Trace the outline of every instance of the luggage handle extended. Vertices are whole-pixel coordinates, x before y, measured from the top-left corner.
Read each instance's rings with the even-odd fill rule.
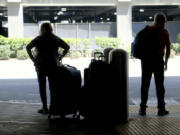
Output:
[[[105,57],[103,53],[101,52],[94,52],[94,59],[96,59],[96,56],[99,55],[97,58],[98,58],[99,61],[101,59],[102,61],[102,57],[104,60]]]

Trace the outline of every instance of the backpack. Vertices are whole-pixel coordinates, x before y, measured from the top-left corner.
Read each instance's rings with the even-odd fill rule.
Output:
[[[148,33],[148,27],[150,26],[147,26],[139,32],[136,36],[135,39],[131,45],[131,56],[132,56],[138,59],[142,59],[146,54],[147,47],[144,45],[149,41],[147,41],[148,39],[148,35],[147,37]]]

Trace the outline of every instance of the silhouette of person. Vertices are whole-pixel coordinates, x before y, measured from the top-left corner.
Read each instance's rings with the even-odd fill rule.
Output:
[[[56,88],[55,87],[55,80],[56,68],[59,63],[60,59],[62,59],[67,53],[70,47],[69,46],[69,45],[60,38],[53,34],[53,30],[51,24],[49,23],[43,23],[41,26],[40,31],[40,35],[35,38],[26,46],[27,52],[30,58],[34,63],[37,74],[37,75],[39,86],[40,95],[42,103],[42,107],[39,111],[38,109],[38,113],[47,114],[48,114],[47,100],[46,91],[46,76],[48,79],[50,91],[50,95],[51,99],[52,102],[52,95]],[[33,56],[32,50],[35,46],[37,53],[36,57]],[[61,56],[58,52],[59,47],[62,48],[63,48],[63,52]]]
[[[165,109],[165,103],[164,98],[165,94],[164,81],[164,70],[167,70],[167,65],[170,54],[170,40],[168,31],[164,28],[166,20],[166,16],[162,13],[156,13],[154,17],[154,24],[150,26],[147,26],[148,32],[147,36],[148,40],[146,41],[145,46],[149,49],[147,53],[146,51],[146,56],[141,59],[142,78],[141,83],[141,101],[140,106],[139,115],[146,115],[147,102],[148,98],[148,93],[152,74],[154,74],[155,81],[156,87],[157,103],[158,113],[156,113],[160,116],[166,115],[170,112]],[[164,54],[165,56],[165,62],[164,59]]]

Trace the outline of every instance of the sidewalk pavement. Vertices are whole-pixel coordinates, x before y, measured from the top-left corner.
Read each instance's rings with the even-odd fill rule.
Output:
[[[157,116],[156,112],[156,108],[152,107],[148,108],[148,113],[146,117],[141,117],[137,115],[138,110],[137,106],[129,106],[129,119],[127,123],[125,123],[111,127],[107,126],[103,126],[99,125],[95,127],[93,125],[96,123],[90,125],[76,120],[69,120],[65,121],[58,119],[50,121],[48,120],[47,115],[42,115],[37,113],[37,111],[40,107],[40,105],[30,104],[1,103],[0,104],[1,111],[0,112],[0,135],[179,135],[180,131],[180,106],[171,106],[167,108],[171,111],[170,115],[162,117]]]

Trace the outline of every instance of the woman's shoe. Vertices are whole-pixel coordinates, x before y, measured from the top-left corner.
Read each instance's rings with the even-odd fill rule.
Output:
[[[38,110],[38,113],[43,114],[48,114],[48,108],[42,108]]]

